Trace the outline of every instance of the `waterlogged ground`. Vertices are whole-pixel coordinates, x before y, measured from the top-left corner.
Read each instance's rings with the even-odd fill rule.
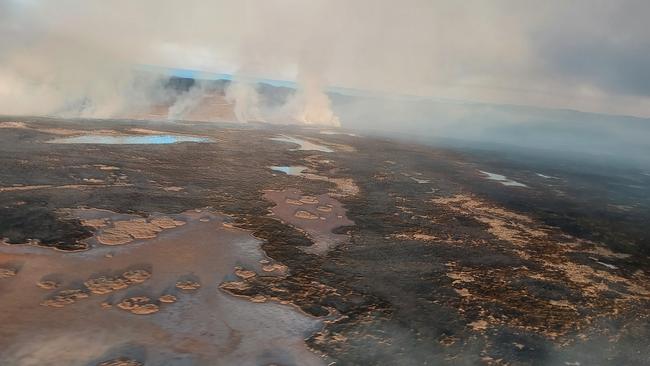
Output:
[[[329,131],[278,126],[122,121],[60,120],[0,117],[0,284],[0,365],[98,365],[122,357],[136,365],[314,365],[650,365],[650,267],[649,256],[650,180],[647,170],[482,151],[440,149]],[[150,136],[192,136],[202,140],[177,143],[114,144],[91,143],[47,144],[54,139],[87,136]]]
[[[6,245],[0,247],[0,257],[4,263],[12,263],[17,272],[15,276],[2,280],[0,345],[4,365],[93,364],[120,357],[127,357],[149,364],[207,365],[224,364],[258,365],[271,363],[317,365],[323,364],[318,356],[308,351],[303,339],[320,328],[323,322],[298,311],[293,307],[272,302],[254,303],[227,295],[217,287],[221,282],[237,278],[237,270],[246,270],[247,275],[284,275],[287,268],[269,266],[273,263],[259,250],[260,243],[247,232],[224,224],[224,217],[207,210],[198,210],[175,215],[173,219],[184,224],[160,232],[155,238],[137,240],[121,245],[100,245],[86,252],[66,253],[32,246]],[[134,219],[107,212],[81,212],[91,224],[121,222]],[[146,296],[145,302],[153,305],[146,312],[123,308],[124,300]],[[143,271],[140,281],[127,283],[134,271]],[[75,289],[83,296],[75,299],[63,295]]]

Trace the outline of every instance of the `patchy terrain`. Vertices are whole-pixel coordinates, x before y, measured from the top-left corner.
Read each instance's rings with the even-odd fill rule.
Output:
[[[436,148],[307,128],[182,122],[64,120],[0,117],[0,289],[0,350],[2,365],[142,365],[211,365],[216,364],[457,365],[649,365],[650,313],[650,232],[645,224],[650,217],[650,175],[621,168],[604,173],[599,167],[548,162],[544,160],[506,158],[496,153]],[[122,137],[164,135],[199,137],[198,141],[143,144],[46,143],[55,139],[87,135]]]

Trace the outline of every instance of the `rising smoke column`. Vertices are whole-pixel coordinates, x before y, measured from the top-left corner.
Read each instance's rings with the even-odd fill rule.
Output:
[[[265,119],[260,111],[259,103],[260,97],[255,87],[255,83],[240,77],[238,77],[232,81],[226,90],[226,100],[233,104],[234,112],[237,121],[244,123],[254,121],[265,121]]]
[[[299,82],[297,91],[287,102],[283,108],[293,121],[310,125],[322,125],[334,127],[341,127],[340,119],[334,113],[331,108],[331,102],[329,97],[324,91],[322,83],[318,77],[302,73],[299,77]]]
[[[340,127],[341,123],[337,115],[332,111],[330,98],[325,92],[321,82],[317,78],[302,76],[293,94],[289,96],[283,105],[277,106],[262,106],[260,102],[263,98],[259,93],[256,87],[257,83],[253,81],[237,79],[230,84],[226,91],[226,100],[233,104],[234,113],[238,121],[243,123],[255,121],[283,124],[296,124],[319,125],[334,127]]]

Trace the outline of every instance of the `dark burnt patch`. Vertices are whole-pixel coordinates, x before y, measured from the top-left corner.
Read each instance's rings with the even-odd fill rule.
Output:
[[[35,244],[65,250],[82,250],[87,248],[87,244],[80,242],[93,234],[80,224],[79,220],[62,218],[46,206],[26,205],[22,205],[17,207],[0,207],[0,237],[8,238],[8,243],[13,244],[21,244],[36,240]]]

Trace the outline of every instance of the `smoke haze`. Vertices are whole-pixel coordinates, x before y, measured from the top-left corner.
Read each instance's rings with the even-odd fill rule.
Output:
[[[234,118],[241,121],[346,125],[346,116],[337,115],[325,88],[329,86],[351,88],[384,95],[411,95],[432,98],[556,108],[647,117],[650,106],[650,76],[648,72],[650,39],[645,29],[645,15],[650,12],[650,3],[643,1],[546,1],[472,1],[456,2],[427,0],[387,1],[300,0],[228,1],[118,0],[107,2],[75,0],[44,1],[30,0],[3,0],[0,4],[0,111],[4,114],[24,114],[99,117],[121,116],[166,103],[171,105],[165,117],[182,118],[205,97],[206,88],[200,83],[184,95],[172,95],[162,87],[169,75],[141,72],[142,68],[151,66],[232,74],[234,79],[222,99],[211,104],[232,103]],[[262,106],[255,81],[261,78],[297,81],[297,90],[281,106]]]

